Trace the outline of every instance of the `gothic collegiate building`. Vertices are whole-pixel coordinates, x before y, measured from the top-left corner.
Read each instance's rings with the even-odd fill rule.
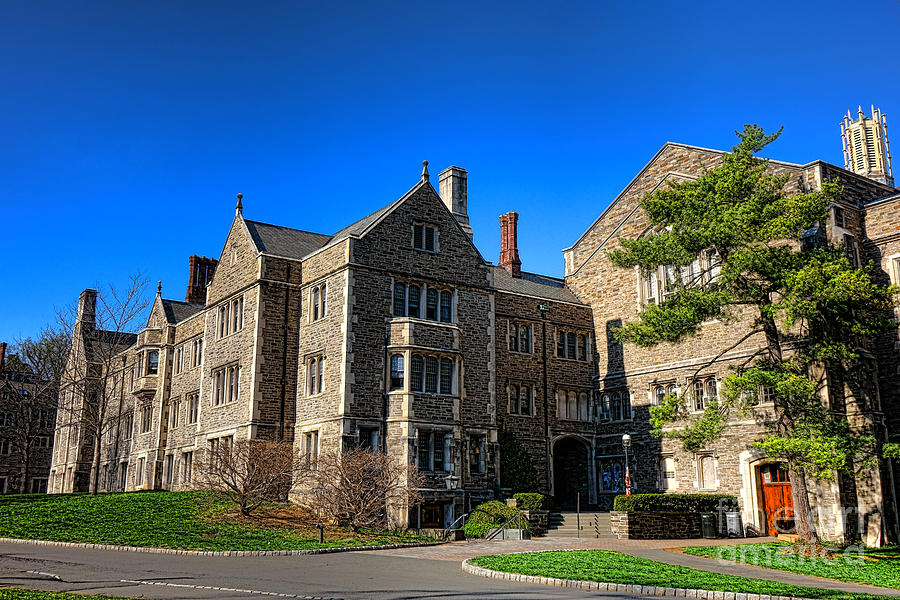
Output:
[[[158,293],[145,328],[121,348],[117,421],[101,447],[101,488],[108,490],[191,488],[193,459],[211,446],[250,438],[292,441],[298,453],[313,455],[361,444],[414,465],[427,476],[422,526],[444,526],[474,503],[500,493],[500,431],[506,430],[532,459],[537,487],[554,495],[559,506],[581,503],[607,510],[624,487],[623,433],[633,436],[633,484],[636,491],[732,493],[740,498],[744,526],[749,532],[768,533],[776,507],[766,501],[767,485],[789,486],[779,465],[762,457],[751,443],[762,435],[773,405],[762,401],[755,415],[734,423],[720,442],[695,454],[685,454],[677,444],[649,436],[649,406],[670,391],[689,391],[698,411],[733,365],[761,342],[753,337],[729,350],[695,376],[696,369],[744,336],[740,324],[708,323],[699,335],[675,346],[642,349],[616,344],[611,331],[635,317],[641,306],[666,297],[666,269],[649,276],[613,266],[606,255],[621,238],[641,236],[647,224],[637,204],[643,195],[671,182],[693,179],[721,159],[723,152],[667,143],[573,245],[565,250],[565,279],[524,272],[517,252],[517,213],[502,214],[500,264],[487,263],[475,245],[467,211],[467,172],[455,166],[442,171],[435,190],[426,166],[419,181],[406,194],[332,235],[246,220],[240,199],[220,257],[191,257],[186,301],[167,300]],[[900,195],[884,181],[818,161],[801,166],[772,160],[770,169],[791,174],[790,189],[807,190],[838,178],[845,190],[825,234],[846,247],[858,264],[873,260],[887,279],[900,280]],[[824,538],[862,537],[871,543],[898,537],[893,469],[889,463],[883,469],[815,487],[812,500]],[[895,339],[873,341],[869,357],[873,368],[872,389],[845,396],[846,416],[853,426],[889,440],[897,429],[898,352]],[[88,483],[90,442],[59,413],[50,482],[51,492],[83,491]],[[79,302],[84,327],[76,327],[74,345],[84,345],[102,334],[89,324],[97,293],[85,289]],[[465,493],[448,490],[451,475]],[[850,506],[860,518],[839,509]]]

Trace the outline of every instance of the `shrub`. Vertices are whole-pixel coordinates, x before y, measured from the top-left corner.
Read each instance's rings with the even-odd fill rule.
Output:
[[[549,497],[543,494],[537,493],[517,493],[513,496],[516,501],[517,508],[521,510],[544,510],[549,509],[551,503]]]
[[[636,494],[629,496],[619,495],[614,498],[614,510],[630,512],[689,512],[693,513],[706,512],[716,512],[721,509],[730,511],[737,510],[738,505],[736,496],[722,494]]]
[[[522,514],[520,510],[498,501],[489,501],[478,506],[471,512],[466,522],[464,529],[467,538],[483,537],[490,530],[503,524],[510,519],[518,515]],[[527,526],[527,522],[523,517],[522,521]]]

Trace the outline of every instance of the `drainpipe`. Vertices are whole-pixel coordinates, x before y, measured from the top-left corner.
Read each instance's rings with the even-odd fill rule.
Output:
[[[552,490],[551,469],[551,450],[550,439],[549,416],[548,380],[547,365],[547,349],[546,320],[549,307],[545,305],[540,305],[539,308],[542,318],[542,359],[543,381],[544,413],[544,429],[546,449],[546,472],[547,490],[548,496]]]
[[[287,388],[286,384],[287,374],[288,325],[289,317],[291,269],[292,265],[288,262],[287,265],[286,282],[284,296],[283,333],[282,364],[281,393],[279,427],[280,431],[280,441],[285,441],[285,434],[286,400]]]
[[[382,425],[381,446],[383,454],[387,454],[387,423],[389,412],[389,397],[388,393],[390,388],[390,382],[389,345],[390,337],[387,329],[384,336],[383,387],[384,391],[383,395],[382,416]],[[404,368],[407,366],[404,362]]]

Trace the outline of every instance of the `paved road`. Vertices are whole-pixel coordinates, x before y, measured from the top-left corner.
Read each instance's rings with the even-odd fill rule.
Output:
[[[460,571],[460,561],[471,556],[494,553],[572,548],[613,548],[637,554],[657,553],[668,561],[701,560],[665,552],[661,548],[689,542],[626,542],[614,540],[566,541],[541,539],[528,542],[457,543],[438,547],[286,557],[198,557],[49,547],[27,544],[0,544],[0,584],[52,590],[100,593],[137,598],[156,598],[245,600],[270,597],[364,599],[462,598],[511,599],[596,597],[599,593],[509,582],[468,575]],[[632,598],[627,594],[603,593],[610,598]],[[758,578],[767,574],[752,567],[741,567],[752,570]]]

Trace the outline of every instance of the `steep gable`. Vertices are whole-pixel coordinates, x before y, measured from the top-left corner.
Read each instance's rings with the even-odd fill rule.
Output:
[[[242,217],[238,214],[233,222],[221,253],[213,280],[207,289],[207,306],[211,306],[223,298],[251,283],[257,278],[258,268],[258,257],[262,250],[257,247]]]

